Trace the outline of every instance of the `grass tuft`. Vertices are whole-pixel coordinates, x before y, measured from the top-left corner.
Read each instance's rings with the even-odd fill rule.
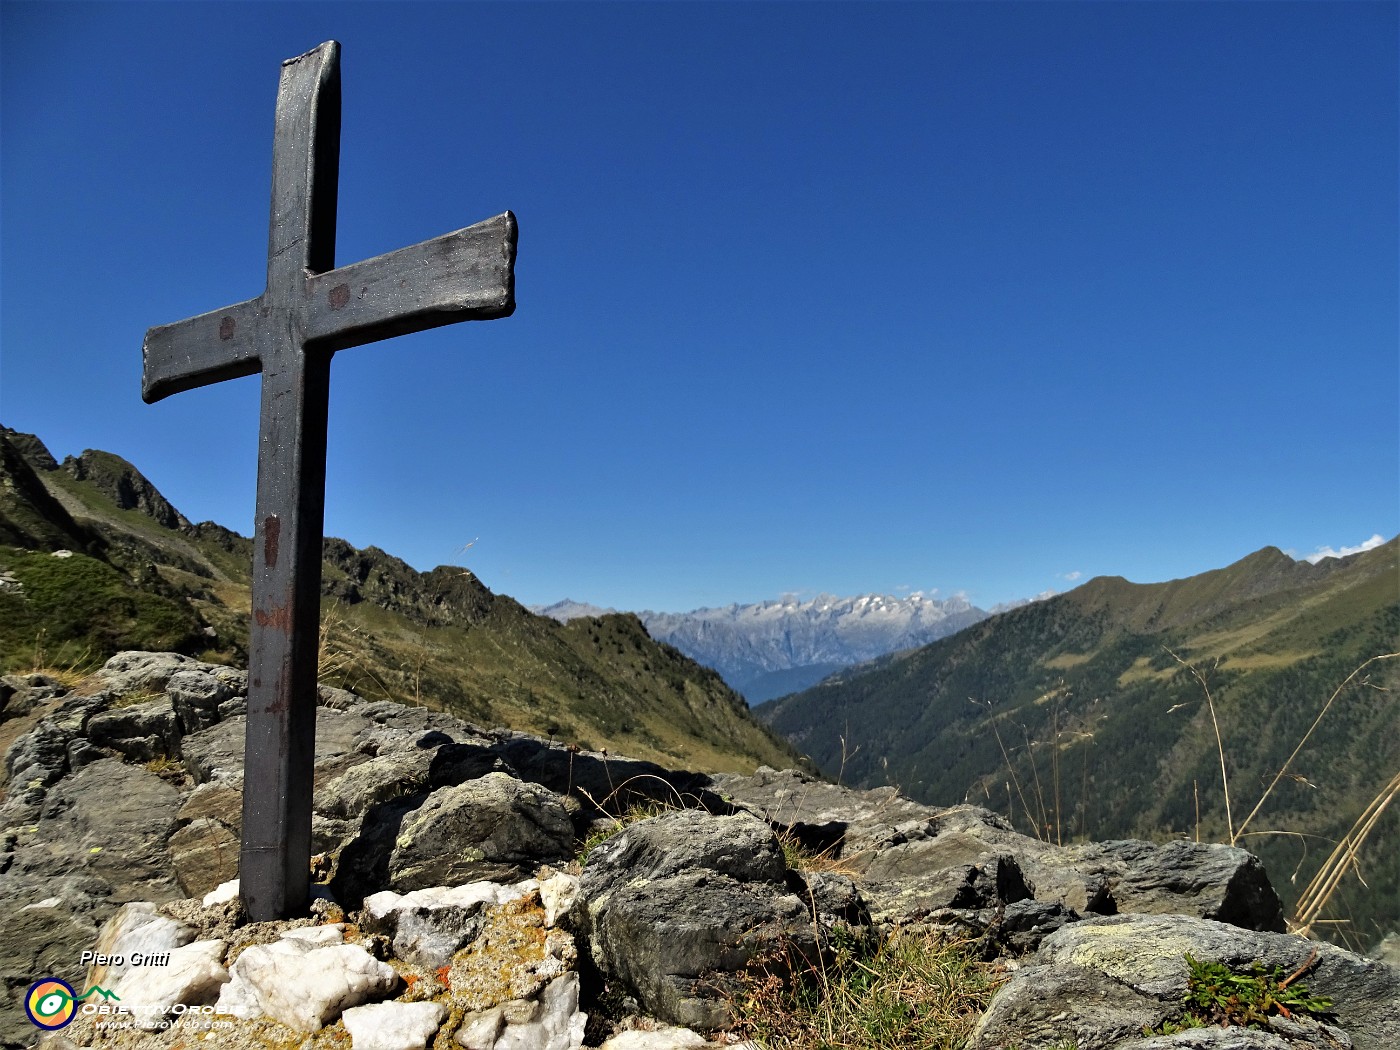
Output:
[[[731,1002],[736,1034],[754,1041],[762,1050],[954,1050],[964,1045],[998,983],[987,965],[976,960],[969,943],[951,942],[929,933],[897,932],[874,946],[839,927],[832,934],[833,959],[793,966],[792,953],[765,958],[745,977]]]

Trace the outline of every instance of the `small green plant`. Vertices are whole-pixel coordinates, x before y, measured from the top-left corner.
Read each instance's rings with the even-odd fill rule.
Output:
[[[1184,956],[1188,969],[1186,1009],[1181,1017],[1145,1034],[1166,1034],[1214,1025],[1266,1029],[1272,1016],[1323,1018],[1329,1013],[1333,1004],[1330,998],[1312,995],[1297,980],[1315,964],[1317,954],[1315,949],[1304,964],[1285,977],[1280,966],[1267,971],[1261,962],[1255,961],[1243,972],[1236,972],[1223,963],[1197,960],[1189,952]]]

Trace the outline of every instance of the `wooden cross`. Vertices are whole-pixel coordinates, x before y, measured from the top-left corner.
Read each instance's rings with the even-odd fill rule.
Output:
[[[240,877],[240,894],[253,920],[282,918],[306,908],[308,899],[329,368],[336,350],[461,321],[504,317],[513,313],[517,224],[511,212],[413,246],[336,269],[334,254],[341,104],[338,42],[330,41],[282,64],[276,110],[266,291],[257,298],[146,332],[142,397],[148,404],[185,390],[261,371],[262,379]]]

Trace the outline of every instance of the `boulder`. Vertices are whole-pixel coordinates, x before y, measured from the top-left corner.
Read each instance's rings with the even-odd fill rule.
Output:
[[[243,773],[243,756],[246,731],[246,716],[235,716],[221,721],[205,729],[187,735],[180,741],[180,755],[186,769],[199,784],[217,781],[241,780]]]
[[[595,896],[598,885],[615,881],[620,872],[633,880],[653,880],[697,868],[724,875],[741,882],[783,882],[786,865],[781,847],[768,825],[748,813],[718,818],[700,810],[676,810],[627,826],[589,852],[584,877],[585,894]]]
[[[1313,994],[1332,998],[1335,1024],[1358,1050],[1387,1050],[1400,1045],[1400,971],[1325,943],[1277,933],[1245,930],[1229,924],[1187,916],[1126,915],[1087,918],[1046,936],[1037,954],[999,991],[975,1033],[972,1050],[987,1050],[1017,1041],[1028,1049],[1053,1043],[1053,1031],[1075,1035],[1082,1050],[1113,1046],[1130,1036],[1135,1019],[1156,1010],[1160,1019],[1143,1023],[1153,1027],[1182,1012],[1188,972],[1184,955],[1243,969],[1256,961],[1291,974],[1316,955],[1302,980]]]
[[[532,873],[540,864],[565,862],[573,849],[573,825],[560,796],[534,784],[525,784],[499,772],[476,780],[434,791],[419,808],[405,815],[388,864],[388,886],[400,891],[481,880],[516,881]]]
[[[117,996],[123,1010],[131,1013],[139,1026],[148,1028],[157,1026],[180,1006],[212,1005],[229,976],[222,963],[226,946],[223,940],[211,939],[197,941],[169,949],[167,958],[158,965],[130,966],[109,990]]]
[[[162,697],[143,703],[113,708],[93,716],[88,723],[85,736],[91,745],[115,751],[133,762],[146,762],[178,753],[178,743],[181,735],[176,715],[168,698]]]
[[[171,677],[178,671],[185,669],[197,669],[216,674],[219,669],[218,665],[206,664],[184,655],[170,652],[160,653],[133,651],[124,651],[112,656],[96,674],[108,693],[116,698],[141,693],[157,694],[163,692]]]
[[[39,704],[66,695],[70,690],[58,680],[41,672],[0,676],[0,721],[27,714]]]
[[[1171,1007],[1160,999],[1127,985],[1097,968],[1071,965],[1033,965],[1017,970],[997,993],[974,1031],[969,1050],[1001,1050],[1013,1046],[1028,1050],[1049,1050],[1071,1044],[1079,1050],[1107,1050],[1160,1024],[1171,1014]]]
[[[251,945],[242,952],[229,970],[231,980],[223,986],[215,1009],[247,1020],[265,1015],[298,1032],[311,1033],[334,1021],[345,1009],[388,996],[400,982],[394,970],[358,945],[340,943],[319,946],[304,936],[285,936],[271,945]]]
[[[589,940],[592,962],[609,979],[619,981],[648,1013],[673,1024],[700,1029],[717,1029],[730,1021],[727,995],[735,987],[723,977],[743,971],[758,960],[782,970],[791,954],[813,962],[817,956],[817,937],[807,905],[796,895],[771,884],[740,881],[701,869],[649,881],[621,882],[600,898],[584,899],[590,929]]]
[[[1114,911],[1128,913],[1192,915],[1254,930],[1281,932],[1285,929],[1281,902],[1257,857],[1238,847],[1181,840],[1160,844],[1132,841],[1113,841],[1068,847],[1061,853],[1059,862],[1081,873],[1087,882],[1100,878],[1106,882]]]
[[[576,919],[587,934],[592,962],[606,979],[618,981],[649,1013],[674,1024],[703,1029],[719,1028],[729,1020],[724,974],[736,974],[759,957],[797,955],[815,960],[819,936],[806,903],[786,887],[782,851],[767,824],[748,813],[719,818],[697,811],[673,811],[632,825],[590,852],[581,880]]]
[[[352,766],[326,782],[316,793],[314,801],[318,811],[331,817],[360,819],[373,805],[422,790],[427,786],[429,769],[434,757],[433,750],[411,748],[403,751],[389,751]]]
[[[1015,857],[1008,853],[982,853],[971,862],[911,871],[907,869],[908,856],[877,855],[862,884],[862,893],[868,903],[872,919],[879,925],[906,926],[927,921],[938,923],[943,913],[986,911],[1031,898],[1032,894]],[[988,917],[947,916],[955,921],[966,918],[972,926],[986,925],[992,918]]]
[[[15,740],[6,753],[4,762],[5,782],[11,795],[26,789],[46,788],[59,780],[66,770],[68,745],[76,734],[66,731],[51,720],[44,720],[27,733]]]

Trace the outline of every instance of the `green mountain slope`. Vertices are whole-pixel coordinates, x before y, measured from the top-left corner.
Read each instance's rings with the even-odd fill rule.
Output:
[[[744,702],[714,673],[650,638],[635,616],[619,615],[561,625],[485,588],[466,568],[442,566],[426,574],[375,548],[358,550],[340,539],[325,540],[320,679],[370,697],[422,703],[477,721],[565,739],[588,749],[606,749],[671,766],[722,771],[797,764],[793,751],[752,718]],[[109,453],[88,451],[57,464],[36,438],[0,428],[0,674],[45,664],[93,666],[124,648],[169,649],[239,664],[246,659],[251,541],[213,523],[190,524],[131,464]]]
[[[1189,836],[1222,841],[1235,832],[1338,686],[1366,660],[1400,649],[1400,544],[1400,538],[1367,553],[1307,565],[1268,547],[1226,568],[1167,583],[1140,585],[1118,578],[1097,578],[1072,592],[1010,611],[939,642],[765,705],[762,717],[830,774],[860,787],[889,783],[930,804],[976,801],[1009,816],[1020,829],[1062,839]],[[1241,841],[1264,857],[1285,896],[1296,895],[1337,840],[1400,767],[1400,659],[1376,661],[1342,690]],[[1393,807],[1369,839],[1361,869],[1372,890],[1340,902],[1369,938],[1374,926],[1400,928],[1400,807]],[[1222,749],[1232,795],[1228,820],[1221,774]]]

